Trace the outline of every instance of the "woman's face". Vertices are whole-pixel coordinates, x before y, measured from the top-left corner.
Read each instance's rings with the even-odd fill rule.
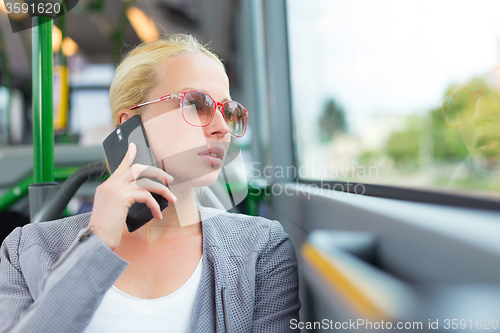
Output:
[[[474,109],[474,113],[469,121],[463,125],[458,127],[459,132],[470,154],[478,163],[491,170],[500,166],[500,133],[499,129],[500,121],[500,95],[497,91],[497,87],[486,87],[485,97],[488,99],[486,101],[482,94],[476,94]],[[478,91],[482,91],[484,86],[473,87]]]
[[[141,117],[151,147],[156,160],[160,162],[166,172],[174,177],[174,182],[169,185],[185,188],[207,186],[213,184],[216,180],[223,164],[230,141],[229,129],[221,113],[218,109],[211,123],[204,127],[196,127],[189,124],[183,119],[180,104],[181,98],[149,104],[151,105],[146,106]],[[230,99],[228,76],[218,62],[201,52],[188,55],[172,57],[158,67],[160,80],[157,85],[152,89],[147,97],[146,101],[155,100],[162,96],[188,90],[197,90],[207,93],[217,102]],[[198,155],[207,149],[217,147],[223,148],[224,156],[221,164],[217,165],[209,156]]]

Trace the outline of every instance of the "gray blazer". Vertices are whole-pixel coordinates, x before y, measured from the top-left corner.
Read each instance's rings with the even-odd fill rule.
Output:
[[[15,229],[3,242],[0,249],[0,332],[81,332],[85,330],[107,291],[127,267],[129,263],[117,255],[95,235],[85,236],[91,213],[87,213],[54,221],[26,225]],[[203,235],[203,263],[202,277],[197,294],[193,318],[190,325],[190,332],[280,332],[290,332],[290,320],[297,319],[301,305],[298,296],[298,276],[296,255],[290,240],[279,222],[263,218],[231,213],[220,210],[198,206],[202,221]]]

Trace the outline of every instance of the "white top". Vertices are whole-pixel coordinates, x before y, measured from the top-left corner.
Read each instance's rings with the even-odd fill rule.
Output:
[[[170,332],[174,333],[181,332],[188,332],[193,311],[194,311],[195,300],[202,273],[202,258],[192,275],[184,285],[174,292],[164,297],[153,299],[143,299],[131,296],[123,292],[113,285],[106,293],[101,303],[84,333],[95,333],[118,332],[122,333],[153,332]]]

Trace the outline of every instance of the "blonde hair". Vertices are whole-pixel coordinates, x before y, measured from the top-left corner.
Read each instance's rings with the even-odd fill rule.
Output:
[[[115,129],[119,124],[118,115],[119,111],[144,102],[148,93],[157,83],[159,79],[157,69],[159,65],[168,59],[174,56],[181,56],[201,52],[211,57],[215,60],[224,68],[224,66],[218,56],[211,52],[207,46],[200,43],[196,38],[191,35],[183,34],[173,34],[171,35],[164,35],[154,41],[142,43],[129,52],[117,68],[112,82],[110,87],[109,94],[113,123]],[[131,111],[131,113],[140,115],[143,111],[143,107]]]

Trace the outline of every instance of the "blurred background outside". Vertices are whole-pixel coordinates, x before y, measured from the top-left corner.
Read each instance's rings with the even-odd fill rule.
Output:
[[[440,190],[453,193],[500,198],[500,27],[496,16],[500,9],[500,2],[483,0],[472,3],[467,1],[371,1],[287,0],[287,7],[291,71],[294,130],[298,166],[302,166],[301,178],[315,180],[338,180]],[[444,121],[442,103],[446,96],[459,91],[444,103],[444,115],[455,120]],[[473,103],[473,92],[484,90],[484,95],[477,94]],[[464,121],[471,119],[458,127],[457,117]]]

